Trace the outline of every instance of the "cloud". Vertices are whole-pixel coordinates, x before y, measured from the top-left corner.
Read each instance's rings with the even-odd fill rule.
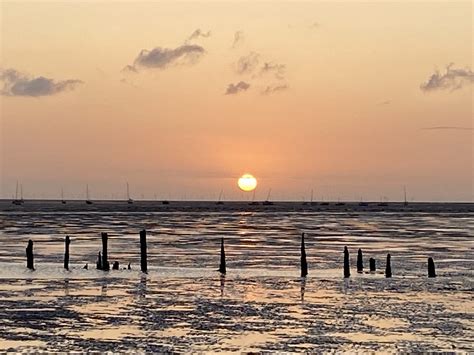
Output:
[[[238,74],[249,74],[253,72],[257,67],[259,63],[259,54],[254,52],[250,52],[247,56],[243,56],[238,59],[236,66],[236,70]]]
[[[80,80],[64,80],[56,81],[52,79],[41,76],[37,77],[33,77],[19,72],[13,69],[7,69],[3,70],[0,70],[0,79],[3,83],[3,87],[0,93],[6,96],[28,96],[32,97],[49,96],[57,94],[61,92],[74,89],[78,85],[84,83]]]
[[[196,29],[188,38],[186,41],[186,43],[200,37],[207,38],[211,36],[211,31],[205,32],[204,32],[200,29]]]
[[[142,50],[134,61],[133,65],[126,65],[122,71],[137,72],[139,68],[149,68],[164,69],[172,65],[190,65],[195,63],[204,55],[205,51],[203,47],[193,44],[185,44],[173,49],[157,47],[151,50]]]
[[[427,92],[439,90],[449,90],[454,91],[454,90],[462,88],[464,84],[474,83],[474,73],[469,69],[457,69],[453,68],[453,62],[446,67],[446,72],[441,74],[438,70],[433,74],[431,76],[427,82],[421,84],[420,89],[423,91]]]
[[[274,93],[283,91],[289,89],[289,86],[286,84],[282,84],[284,85],[270,85],[265,88],[262,92],[263,95],[268,95]]]
[[[243,81],[241,81],[236,84],[230,83],[232,84],[229,84],[225,93],[225,95],[233,95],[239,93],[239,92],[248,90],[250,88],[250,84],[247,83]]]
[[[421,129],[423,130],[474,130],[474,128],[470,127],[451,126],[435,126],[431,127],[427,127]]]
[[[286,68],[284,64],[276,64],[269,62],[265,62],[260,72],[263,75],[269,73],[273,73],[275,77],[276,78],[283,81]]]
[[[241,31],[236,31],[234,34],[234,40],[232,46],[232,48],[236,48],[238,46],[243,42],[245,37],[244,38],[244,33]]]

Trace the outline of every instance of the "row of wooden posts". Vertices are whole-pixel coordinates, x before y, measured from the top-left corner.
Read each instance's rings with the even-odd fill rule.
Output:
[[[101,233],[102,245],[102,252],[99,251],[96,266],[97,270],[110,271],[110,264],[108,260],[108,233]],[[146,230],[140,231],[140,267],[142,272],[148,273],[147,260],[147,251]],[[305,235],[303,232],[301,242],[301,277],[306,277],[308,274],[308,266],[306,258],[305,243]],[[34,270],[33,240],[29,240],[26,250],[27,264],[28,269]],[[224,244],[224,238],[221,238],[220,262],[218,271],[222,274],[226,274],[226,262]],[[351,274],[350,268],[349,252],[347,246],[344,249],[344,263],[343,272],[344,278],[349,278]],[[66,235],[65,242],[64,269],[69,270],[69,246],[71,242],[70,237]],[[357,258],[357,273],[363,273],[364,267],[362,250],[359,247]],[[385,277],[389,278],[392,277],[391,260],[391,255],[387,253],[385,272]],[[428,259],[428,277],[436,277],[434,259],[430,257]],[[370,257],[369,262],[370,273],[376,272],[376,260]],[[112,270],[119,270],[119,264],[116,260],[113,264]],[[88,269],[87,263],[83,268]],[[131,269],[129,262],[128,269]]]

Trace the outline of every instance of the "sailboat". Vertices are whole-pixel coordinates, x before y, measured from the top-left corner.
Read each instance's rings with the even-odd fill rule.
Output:
[[[222,205],[223,203],[222,198],[223,192],[223,190],[221,189],[218,200],[216,203],[218,205]]]
[[[62,204],[66,204],[66,201],[64,199],[63,189],[61,187],[61,202]]]
[[[133,204],[134,202],[132,198],[131,200],[129,189],[129,184],[127,181],[126,185],[127,201],[128,204]]]
[[[86,186],[86,204],[92,204],[94,203],[90,200],[89,196],[89,192],[88,183]]]
[[[256,189],[254,189],[253,192],[252,199],[250,203],[248,204],[251,205],[259,205],[259,204],[256,200],[255,202]]]
[[[404,186],[404,206],[408,206],[407,196],[406,191],[406,186]]]
[[[261,204],[266,205],[273,205],[273,202],[270,201],[271,188],[270,188],[268,193],[267,195],[267,199]]]
[[[21,199],[18,199],[18,190],[19,186],[18,185],[18,180],[16,183],[15,198],[12,202],[12,204],[17,205],[21,205],[23,204],[23,200],[22,191],[21,194]]]

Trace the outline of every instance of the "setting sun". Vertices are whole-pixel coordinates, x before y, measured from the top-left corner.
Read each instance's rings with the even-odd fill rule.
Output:
[[[250,174],[243,174],[238,180],[238,185],[241,190],[247,192],[251,191],[255,189],[257,185],[257,181],[255,177]]]

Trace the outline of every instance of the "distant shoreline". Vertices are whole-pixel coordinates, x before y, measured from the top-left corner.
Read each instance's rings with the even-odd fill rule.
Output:
[[[329,201],[306,202],[272,201],[272,204],[263,204],[263,201],[258,201],[256,205],[246,201],[223,201],[221,205],[213,201],[175,201],[171,200],[164,204],[162,200],[138,200],[131,204],[124,200],[93,200],[91,205],[86,204],[84,200],[67,200],[65,205],[59,200],[24,200],[23,205],[13,205],[11,199],[0,199],[0,212],[7,212],[101,212],[203,212],[207,211],[212,212],[324,212],[372,212],[455,213],[474,213],[474,203],[464,202],[412,202],[405,206],[403,202],[389,202],[385,204],[375,201],[365,201],[362,207],[359,202]]]

